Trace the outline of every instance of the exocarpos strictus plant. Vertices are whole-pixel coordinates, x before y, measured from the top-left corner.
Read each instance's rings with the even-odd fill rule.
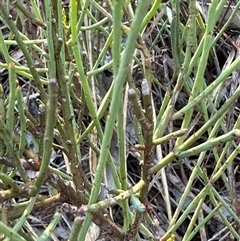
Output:
[[[5,241],[36,240],[117,240],[157,240],[161,241],[194,240],[240,240],[239,161],[239,100],[240,95],[239,78],[239,34],[235,25],[240,4],[225,0],[199,1],[123,0],[105,1],[83,0],[55,1],[51,0],[39,1],[30,0],[22,1],[0,1],[0,68],[0,218],[0,239]]]

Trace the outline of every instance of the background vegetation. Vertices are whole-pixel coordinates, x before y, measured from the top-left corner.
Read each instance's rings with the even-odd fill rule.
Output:
[[[40,1],[28,0],[24,1],[0,0],[1,29],[0,34],[0,182],[0,239],[5,241],[62,240],[168,240],[240,240],[239,159],[239,100],[240,95],[239,78],[239,2],[223,0],[201,1],[122,0],[116,1],[71,0],[67,1]]]

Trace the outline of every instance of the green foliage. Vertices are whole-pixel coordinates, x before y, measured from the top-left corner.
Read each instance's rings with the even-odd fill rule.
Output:
[[[219,43],[237,11],[233,11],[223,27],[219,22],[227,2],[213,0],[207,9],[208,15],[204,15],[205,6],[195,1],[172,1],[163,4],[160,0],[150,1],[88,1],[71,0],[66,2],[46,0],[41,3],[31,0],[24,3],[20,1],[0,2],[0,13],[1,21],[9,31],[6,37],[3,27],[0,33],[0,67],[6,71],[0,87],[0,226],[1,240],[47,240],[54,239],[63,215],[74,215],[72,227],[67,236],[70,240],[89,240],[93,222],[97,225],[94,231],[112,240],[192,240],[200,234],[206,233],[208,221],[215,219],[238,240],[240,221],[235,177],[238,173],[238,166],[233,164],[239,153],[239,119],[235,111],[240,92],[237,82],[240,62],[239,52],[233,48],[223,64],[218,57]],[[175,207],[169,195],[172,186],[183,183],[177,173],[181,173],[184,184]],[[34,216],[49,217],[40,232],[33,225]],[[231,205],[226,202],[217,186],[218,182],[227,190]],[[131,173],[129,163],[132,157],[135,161],[138,171]],[[167,227],[157,227],[156,218],[160,224],[161,215],[165,217]],[[122,215],[120,222],[114,214],[116,207],[120,207]],[[154,208],[160,205],[158,199],[166,212],[162,213]],[[185,226],[184,235],[180,236],[181,227]],[[231,78],[229,91],[226,82]],[[172,170],[177,172],[171,180]]]

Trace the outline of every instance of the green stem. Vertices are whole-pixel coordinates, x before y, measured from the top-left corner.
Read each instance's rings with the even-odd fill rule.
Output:
[[[202,144],[199,145],[189,149],[185,151],[181,151],[179,154],[175,152],[175,155],[179,158],[185,158],[190,156],[195,155],[204,151],[211,149],[219,144],[228,142],[240,137],[240,130],[236,129],[234,129],[228,133],[218,137],[210,139]]]
[[[186,236],[186,241],[190,241],[193,240],[194,237],[205,224],[217,213],[222,206],[222,205],[220,202],[204,219],[200,222],[199,223],[188,236],[187,238]]]
[[[59,222],[62,216],[62,213],[60,211],[56,211],[53,217],[53,218],[47,227],[38,239],[38,241],[44,241],[49,240],[49,239],[51,235],[54,231],[55,228]]]
[[[216,89],[219,84],[225,80],[226,80],[227,77],[232,74],[233,71],[239,67],[240,63],[240,57],[238,57],[228,68],[224,70],[218,78],[213,82],[200,94],[196,97],[180,110],[174,114],[173,113],[172,120],[174,120],[178,119],[182,116],[190,109],[197,105],[201,101],[206,98],[209,97],[212,92]]]
[[[2,233],[8,237],[11,241],[27,241],[22,237],[15,231],[13,229],[2,222],[0,220],[1,232]]]
[[[31,196],[35,196],[39,191],[43,182],[44,182],[45,178],[47,174],[48,167],[50,163],[54,133],[54,129],[56,121],[56,113],[57,105],[58,93],[58,89],[57,82],[55,78],[51,78],[49,81],[49,98],[47,110],[46,124],[46,128],[44,136],[43,151],[44,149],[43,154],[41,162],[41,166],[34,186],[32,186],[30,190],[30,194]]]
[[[189,213],[196,208],[196,207],[200,201],[200,200],[205,198],[208,193],[211,186],[210,184],[209,184],[205,186],[201,191],[188,206],[186,210],[185,210],[181,216],[177,221],[172,219],[171,222],[171,223],[175,223],[172,225],[171,224],[168,230],[160,240],[160,241],[164,241],[173,233],[177,230],[177,229],[183,222],[186,218]]]
[[[103,138],[100,156],[99,159],[95,177],[94,179],[93,188],[91,192],[89,200],[89,204],[93,204],[97,199],[101,184],[103,176],[103,171],[105,167],[110,144],[112,137],[115,122],[116,118],[116,114],[119,110],[119,99],[123,97],[121,97],[123,88],[125,81],[126,76],[131,59],[132,54],[135,48],[135,42],[137,38],[141,23],[151,1],[147,1],[141,0],[143,1],[139,1],[135,17],[131,26],[126,43],[126,47],[121,60],[118,72],[114,81],[112,101],[110,107]],[[87,215],[82,228],[79,234],[78,238],[85,237],[90,224],[92,219],[92,215],[88,214]],[[121,9],[118,10],[121,11]]]
[[[13,192],[19,190],[18,186],[16,184],[12,178],[8,175],[7,175],[4,173],[0,172],[0,179],[6,186],[6,184],[10,186],[11,186]]]
[[[21,12],[29,19],[31,19],[31,21],[37,25],[42,26],[40,27],[45,27],[45,24],[41,19],[37,19],[35,15],[30,12],[32,11],[27,10],[22,4],[21,2],[13,0],[10,0],[15,7]]]
[[[22,227],[30,214],[31,213],[37,199],[37,196],[33,197],[32,197],[29,202],[26,208],[22,214],[21,218],[19,219],[15,225],[12,230],[18,232]]]
[[[41,83],[39,76],[37,72],[34,64],[30,54],[25,45],[20,35],[15,23],[12,19],[9,18],[9,15],[7,10],[2,3],[1,5],[0,3],[0,13],[6,23],[10,29],[16,40],[25,57],[27,64],[30,70],[33,77],[33,79],[39,91],[43,102],[46,102],[47,100],[47,96],[45,91]]]
[[[180,129],[180,130],[173,132],[167,135],[157,139],[153,140],[153,144],[158,145],[159,145],[168,141],[171,139],[174,139],[181,136],[185,135],[187,133],[187,129]]]
[[[20,122],[20,140],[18,152],[18,156],[21,158],[23,155],[25,149],[26,141],[26,117],[24,113],[25,105],[22,94],[21,89],[18,85],[17,92],[17,103],[19,116]]]
[[[125,191],[126,190],[128,189],[127,172],[127,163],[126,158],[127,160],[126,153],[126,110],[128,103],[127,99],[126,97],[124,103],[125,104],[121,103],[117,121],[118,139],[119,151],[120,171],[121,189]],[[130,211],[128,203],[128,200],[124,200],[122,204],[124,221],[123,229],[126,232],[131,222],[131,219],[129,215]]]
[[[177,152],[180,153],[182,152],[180,151],[186,150],[190,146],[198,139],[203,135],[203,133],[219,119],[224,115],[224,114],[235,102],[240,95],[240,87],[238,87],[238,88],[235,92],[222,106],[211,118],[208,122],[207,122],[193,135],[189,138],[180,146],[178,148]],[[150,170],[151,173],[157,173],[161,168],[165,166],[172,161],[176,157],[174,153],[175,152],[171,152],[158,163],[153,167]]]

